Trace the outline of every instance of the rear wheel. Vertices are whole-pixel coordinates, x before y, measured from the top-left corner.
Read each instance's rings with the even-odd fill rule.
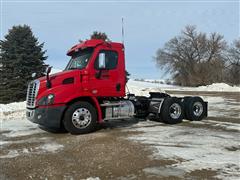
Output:
[[[165,99],[162,106],[160,116],[163,121],[169,124],[174,124],[182,122],[183,116],[183,106],[181,100],[175,97],[169,97]]]
[[[72,134],[82,134],[89,133],[95,131],[97,122],[97,113],[95,108],[90,103],[86,102],[77,102],[73,104],[67,109],[67,110],[64,117],[64,126],[66,130]]]
[[[198,121],[203,119],[206,113],[206,111],[207,111],[203,101],[202,98],[198,97],[185,97],[184,100],[185,114],[187,119],[193,121]]]

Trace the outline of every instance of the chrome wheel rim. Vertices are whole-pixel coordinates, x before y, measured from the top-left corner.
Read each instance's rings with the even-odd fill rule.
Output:
[[[75,110],[72,116],[72,122],[75,127],[79,129],[81,129],[85,128],[90,124],[92,117],[92,116],[89,110],[85,108],[79,108]]]
[[[178,103],[174,103],[170,106],[169,110],[170,114],[170,117],[174,119],[178,119],[181,115],[182,112],[181,107]]]
[[[195,102],[193,105],[193,113],[194,115],[199,117],[200,116],[202,115],[203,111],[203,106],[201,102]]]

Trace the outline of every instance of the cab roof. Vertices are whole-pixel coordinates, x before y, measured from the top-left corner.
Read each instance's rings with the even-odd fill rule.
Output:
[[[75,45],[69,50],[68,49],[67,55],[70,56],[75,52],[76,52],[80,49],[84,49],[90,47],[95,47],[99,45],[105,46],[107,47],[124,48],[123,44],[121,43],[106,41],[98,39],[90,39],[92,40],[87,40]]]

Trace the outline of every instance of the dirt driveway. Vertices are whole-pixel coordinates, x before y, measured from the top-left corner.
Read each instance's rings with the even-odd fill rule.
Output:
[[[24,116],[24,112],[13,113],[6,115],[7,120],[2,120],[2,127],[0,133],[0,179],[113,179],[163,179],[167,178],[176,179],[200,179],[204,178],[213,179],[236,179],[240,178],[239,170],[240,156],[240,148],[239,141],[240,137],[239,98],[239,94],[235,93],[231,94],[222,94],[202,93],[205,99],[209,101],[209,115],[210,117],[200,122],[192,122],[186,121],[177,125],[168,125],[157,122],[134,119],[128,120],[120,120],[106,123],[99,131],[91,134],[75,136],[68,134],[56,134],[44,131],[34,124],[27,121]],[[174,94],[187,94],[182,92]]]

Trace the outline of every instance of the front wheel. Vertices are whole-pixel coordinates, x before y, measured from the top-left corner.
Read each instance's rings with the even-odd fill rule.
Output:
[[[63,123],[66,130],[72,134],[84,134],[89,133],[95,131],[97,122],[97,113],[95,107],[90,104],[91,103],[85,102],[77,102],[73,104],[66,110]]]
[[[182,122],[183,116],[183,106],[181,100],[175,97],[167,97],[164,101],[161,109],[160,118],[165,122],[169,124],[176,124]]]

